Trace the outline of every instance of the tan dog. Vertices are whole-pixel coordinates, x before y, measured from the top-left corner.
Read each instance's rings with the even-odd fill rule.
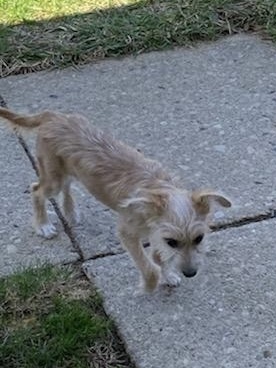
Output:
[[[46,199],[63,192],[63,204],[64,214],[69,222],[73,223],[78,221],[70,188],[71,179],[75,178],[80,182],[101,202],[119,214],[118,231],[123,245],[131,255],[142,275],[142,290],[152,291],[156,288],[162,276],[164,282],[176,286],[180,281],[179,275],[175,270],[181,271],[186,277],[193,277],[197,272],[199,247],[208,229],[208,217],[215,202],[224,207],[231,207],[231,202],[221,194],[211,190],[191,192],[180,189],[159,163],[144,157],[141,153],[106,134],[91,125],[84,117],[77,115],[68,115],[47,111],[34,115],[22,116],[0,107],[0,116],[21,127],[28,128],[38,128],[37,143],[37,157],[39,169],[39,182],[32,185],[32,191],[36,232],[47,239],[56,235],[56,229],[49,221],[45,206]],[[150,242],[151,254],[147,255],[142,244],[142,239],[146,239]]]

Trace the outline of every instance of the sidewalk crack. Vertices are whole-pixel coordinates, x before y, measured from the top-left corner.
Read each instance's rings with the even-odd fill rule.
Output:
[[[248,225],[252,223],[256,223],[269,220],[276,218],[276,209],[275,209],[270,208],[272,209],[270,209],[264,213],[259,214],[250,216],[246,216],[239,219],[234,220],[230,222],[227,222],[219,224],[214,224],[210,226],[211,230],[214,232],[225,230],[231,228],[236,228]]]

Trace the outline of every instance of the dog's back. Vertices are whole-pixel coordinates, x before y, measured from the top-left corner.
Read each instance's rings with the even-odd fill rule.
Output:
[[[48,155],[49,159],[48,162],[53,162],[56,158],[62,161],[62,166],[65,170],[67,175],[73,176],[82,182],[87,188],[92,193],[103,202],[112,207],[111,201],[106,199],[110,197],[110,192],[113,192],[114,201],[116,202],[132,189],[133,190],[141,184],[145,186],[148,181],[153,185],[156,180],[170,180],[169,176],[158,162],[144,157],[142,153],[116,139],[111,135],[106,133],[92,125],[85,117],[75,114],[66,114],[49,111],[45,111],[41,113],[28,116],[17,114],[7,109],[0,108],[0,116],[8,120],[13,124],[25,128],[37,128],[37,153],[38,159],[45,160]]]
[[[144,155],[133,148],[116,139],[110,134],[104,132],[91,124],[87,119],[82,116],[76,115],[64,115],[63,117],[59,116],[58,122],[52,121],[39,127],[39,137],[46,140],[50,150],[63,159],[66,164],[68,174],[74,176],[83,183],[94,196],[107,205],[114,208],[113,202],[118,203],[120,199],[124,198],[130,191],[135,190],[137,186],[145,185],[148,180],[153,186],[155,181],[160,180],[170,180],[169,176],[163,169],[160,163],[144,157]]]

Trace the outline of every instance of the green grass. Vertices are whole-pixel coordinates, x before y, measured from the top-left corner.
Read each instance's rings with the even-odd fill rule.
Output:
[[[50,68],[81,64],[97,59],[107,57],[113,57],[130,54],[138,54],[145,51],[165,49],[174,46],[188,45],[193,42],[200,40],[213,40],[223,35],[232,34],[243,31],[263,31],[273,39],[276,39],[276,0],[135,0],[125,0],[122,6],[118,6],[119,1],[90,1],[88,6],[88,1],[81,2],[65,0],[59,1],[49,0],[44,2],[52,5],[46,6],[43,1],[20,0],[14,1],[0,0],[0,12],[2,19],[0,29],[0,76],[6,76],[10,74],[22,73]],[[37,6],[27,6],[31,3]]]
[[[16,275],[0,279],[0,366],[7,368],[65,368],[104,367],[109,368],[132,367],[122,349],[122,345],[116,336],[112,322],[106,316],[102,310],[100,298],[87,281],[68,268],[55,268],[48,265],[40,269],[30,269]]]
[[[0,23],[5,24],[14,24],[32,20],[34,21],[70,15],[77,13],[84,13],[91,12],[95,10],[103,9],[111,7],[116,7],[124,5],[129,5],[137,0],[63,0],[0,0]]]

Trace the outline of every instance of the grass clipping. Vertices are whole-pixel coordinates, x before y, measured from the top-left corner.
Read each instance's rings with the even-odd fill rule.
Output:
[[[89,367],[98,368],[110,368],[131,367],[128,358],[124,352],[122,344],[116,335],[113,325],[103,312],[100,299],[96,292],[91,291],[91,287],[87,280],[77,275],[72,269],[57,268],[46,266],[40,269],[29,269],[20,274],[8,277],[0,280],[0,366],[7,368],[35,368],[39,367],[50,368],[58,367],[75,368]]]
[[[7,26],[2,24],[0,28],[0,77],[15,74],[32,72],[52,68],[83,64],[96,59],[131,54],[138,54],[145,51],[160,50],[174,46],[186,45],[198,40],[213,40],[222,35],[246,31],[264,30],[273,38],[276,39],[276,0],[248,0],[244,1],[230,0],[149,0],[137,1],[129,0],[130,4],[125,6],[95,10],[89,13],[65,16],[51,20],[36,21],[26,21],[20,25]]]

